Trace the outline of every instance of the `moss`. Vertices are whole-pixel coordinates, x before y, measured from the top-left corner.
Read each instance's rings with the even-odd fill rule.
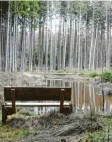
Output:
[[[5,125],[1,125],[0,128],[0,138],[9,138],[17,136],[22,136],[27,135],[31,132],[27,129],[23,129],[25,130],[20,129],[16,129],[9,127],[11,126]]]
[[[40,116],[35,115],[37,116],[26,116],[18,114],[14,114],[16,115],[12,115],[8,117],[8,119],[7,124],[3,125],[2,124],[1,122],[0,125],[0,139],[3,138],[1,139],[8,138],[13,138],[17,136],[21,136],[19,137],[25,136],[32,133],[27,127],[26,129],[11,127],[12,126],[8,123],[11,123],[13,120],[14,119],[18,120],[23,119],[21,120],[27,119],[24,121],[27,121],[29,117],[30,118],[36,118],[34,117],[38,118]],[[39,128],[36,128],[36,132],[38,130],[39,132]],[[0,114],[1,116],[1,112]]]
[[[20,130],[18,133],[18,136],[25,136],[31,133],[28,129],[24,130]]]

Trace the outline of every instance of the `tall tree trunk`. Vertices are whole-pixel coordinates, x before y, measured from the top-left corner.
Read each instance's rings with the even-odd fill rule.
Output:
[[[98,22],[97,24],[96,31],[95,40],[93,48],[93,58],[92,69],[95,70],[95,55],[96,51],[95,53],[96,49],[97,40],[98,30]]]
[[[8,72],[9,68],[9,34],[10,20],[10,16],[11,18],[10,13],[10,2],[9,0],[8,13],[8,17],[7,30],[7,39],[6,43],[7,41],[6,48],[6,60],[5,67],[5,71]]]
[[[61,68],[61,51],[62,41],[62,37],[61,33],[62,29],[62,19],[60,18],[59,32],[58,42],[59,41],[58,48],[58,52],[57,55],[58,53],[57,59],[58,57],[58,70],[62,69]]]
[[[73,47],[72,43],[73,37],[73,31],[72,18],[72,14],[70,17],[70,49],[69,53],[70,51],[69,56],[69,68],[71,69],[73,66]]]
[[[54,40],[54,70],[56,70],[56,66],[57,64],[56,60],[57,56],[57,32],[56,25],[57,27],[56,22],[56,16],[55,18],[55,33],[54,37],[55,35]]]
[[[91,44],[90,51],[89,64],[89,69],[91,69],[92,65],[92,57],[93,47],[94,35],[94,3],[93,5],[93,14],[92,27],[92,33]]]
[[[48,24],[46,22],[46,42],[45,55],[45,68],[47,72],[48,68],[48,49],[49,43],[48,45],[49,40],[48,33]]]
[[[110,55],[111,53],[110,54],[111,48],[111,38],[110,40],[111,36],[111,30],[110,19],[110,15],[108,15],[108,20],[107,17],[107,4],[106,7],[106,32],[107,30],[106,38],[107,36],[106,41],[106,69],[109,70],[110,70]],[[109,8],[109,10],[110,10],[110,9]],[[110,13],[109,12],[109,14],[110,14]]]
[[[51,20],[51,27],[50,25],[51,29],[51,33],[50,44],[50,71],[54,70],[53,69],[53,39],[52,26],[52,18]]]
[[[80,10],[79,23],[79,44],[78,42],[79,45],[78,50],[79,48],[78,53],[78,70],[82,69],[81,68],[81,34],[80,36],[81,32],[80,34],[81,26],[81,4],[80,6]]]
[[[65,69],[65,65],[66,57],[66,51],[67,39],[67,27],[65,22],[64,25],[64,38],[63,51],[63,58],[62,62],[63,60],[62,64],[62,68]]]
[[[39,35],[39,41],[38,42],[39,44],[38,44],[38,70],[40,70],[41,67],[41,25],[39,21],[39,33],[38,34]],[[40,20],[39,20],[40,21]]]

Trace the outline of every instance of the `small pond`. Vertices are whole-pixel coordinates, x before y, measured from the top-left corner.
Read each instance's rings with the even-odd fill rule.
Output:
[[[78,81],[76,80],[54,79],[45,79],[47,80],[42,80],[44,81],[44,85],[41,86],[45,87],[71,87],[72,89],[72,99],[73,109],[74,111],[83,110],[90,110],[91,108],[95,110],[96,111],[102,111],[103,105],[103,99],[101,91],[102,89],[98,87],[95,87],[90,84],[85,80]],[[106,112],[108,112],[112,111],[112,97],[108,96],[105,96],[104,108]],[[45,113],[49,111],[57,109],[58,108],[52,107],[53,108],[39,107],[35,107],[34,110],[35,113],[38,114]]]

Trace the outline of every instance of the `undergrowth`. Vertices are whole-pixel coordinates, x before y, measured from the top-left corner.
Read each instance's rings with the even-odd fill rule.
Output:
[[[0,128],[0,138],[11,138],[17,136],[25,136],[29,134],[30,134],[30,130],[26,129],[16,129],[9,127],[11,126],[5,125],[1,125]]]
[[[112,84],[112,72],[104,72],[99,76],[102,78],[103,82],[111,82]]]
[[[81,71],[75,70],[69,70],[63,69],[61,70],[57,70],[57,73],[71,73],[75,75],[82,76],[84,76],[92,78],[97,78],[97,76],[99,80],[100,79],[104,82],[111,82],[112,84],[112,71],[108,71],[104,70],[103,72],[100,70],[96,71],[88,70],[79,70]]]
[[[30,122],[29,119],[24,120],[24,119],[15,118],[15,120],[10,121],[5,125],[0,124],[0,139],[12,138],[19,137],[17,136],[21,137],[25,136],[26,137],[31,134],[32,135],[34,131],[38,132],[42,131],[44,127],[43,128],[43,123],[42,125],[42,129],[39,129],[39,122],[43,120],[44,124],[49,122],[47,121],[50,120],[49,129],[52,128],[56,127],[53,133],[56,136],[70,136],[70,134],[82,134],[83,132],[84,138],[82,141],[79,142],[106,142],[108,136],[112,136],[112,133],[110,129],[108,133],[108,127],[109,125],[109,130],[112,125],[112,115],[107,116],[101,115],[103,114],[95,113],[94,111],[90,113],[88,112],[78,112],[74,113],[69,116],[65,116],[57,113],[52,113],[48,115],[43,116],[39,117],[42,119],[38,119],[40,121],[34,121],[38,118],[32,118]],[[34,129],[32,126],[33,131],[27,127],[25,129],[21,128],[22,123],[21,123],[22,121],[26,123],[26,122],[30,123],[33,122],[31,125],[35,122],[36,127]],[[18,122],[19,123],[21,124],[19,128],[18,126]],[[48,130],[48,125],[46,125],[46,127]],[[13,126],[14,123],[14,127],[10,127]],[[110,139],[112,138],[110,137],[109,137]],[[16,121],[16,125],[15,123]],[[37,122],[37,126],[36,124]],[[61,124],[61,128],[60,126]]]
[[[100,75],[99,74],[98,72],[91,72],[90,71],[89,76],[93,78]]]
[[[111,142],[112,140],[112,116],[110,115],[106,115],[108,116],[102,116],[103,122],[103,129],[99,131],[99,130],[92,132],[86,132],[84,135],[85,138],[81,141],[84,142]]]
[[[75,71],[70,70],[60,69],[62,70],[57,70],[58,73],[73,73]]]
[[[88,133],[86,134],[87,136],[85,140],[82,141],[85,142],[105,142],[106,133],[102,131],[96,131],[98,132]]]

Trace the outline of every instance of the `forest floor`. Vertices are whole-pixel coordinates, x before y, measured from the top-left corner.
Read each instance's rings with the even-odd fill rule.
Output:
[[[79,111],[69,115],[65,116],[57,112],[51,112],[50,114],[38,116],[30,115],[25,111],[26,112],[17,111],[19,112],[15,115],[10,116],[6,125],[2,125],[1,122],[1,111],[0,114],[0,142],[26,142],[24,141],[31,142],[104,142],[111,142],[112,140],[112,116],[110,113],[109,116],[104,116],[104,114],[96,114],[93,112],[85,112]],[[74,76],[73,74],[69,75],[53,75],[29,73],[0,73],[0,104],[3,104],[3,87],[6,86],[44,86],[46,82],[45,83],[45,79],[60,78],[68,80],[74,79],[83,80],[83,79],[87,81],[87,83],[90,79],[88,76],[84,75],[76,75]],[[99,85],[101,82],[97,79],[92,79],[93,85]],[[98,83],[96,82],[99,81]]]
[[[111,142],[112,140],[112,117],[111,115],[105,116],[101,114],[96,114],[93,112],[83,112],[79,111],[66,116],[57,112],[53,112],[45,115],[37,116],[29,116],[26,114],[17,114],[9,117],[9,118],[6,125],[1,125],[0,128],[0,142],[26,142],[24,141],[31,142]]]

